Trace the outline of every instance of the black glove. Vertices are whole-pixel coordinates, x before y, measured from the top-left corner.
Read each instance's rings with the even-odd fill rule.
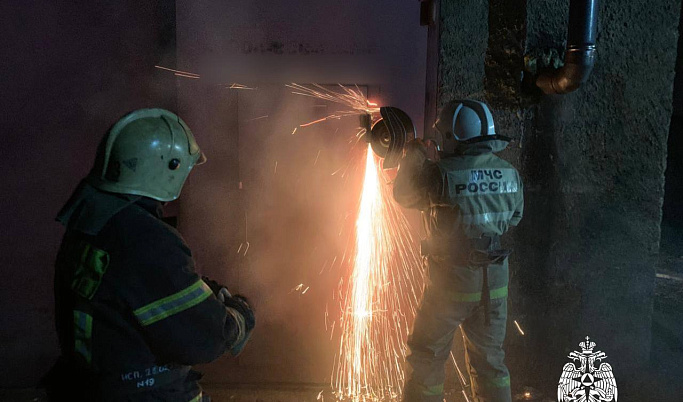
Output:
[[[243,322],[244,328],[240,328],[240,332],[245,331],[237,336],[239,337],[230,349],[230,353],[234,356],[236,356],[242,351],[250,337],[252,331],[255,325],[255,315],[246,298],[240,295],[227,297],[224,303],[226,307],[235,311],[243,318]],[[238,327],[240,324],[238,321]]]
[[[209,287],[214,294],[214,295],[218,296],[220,292],[221,289],[226,287],[217,282],[203,275],[202,279]]]
[[[247,300],[244,296],[240,295],[236,295],[228,298],[225,302],[226,307],[232,308],[236,310],[244,317],[246,326],[246,330],[249,332],[254,328],[255,324],[255,316],[252,309],[249,304]]]
[[[206,283],[217,298],[228,308],[232,310],[230,314],[232,314],[238,329],[238,338],[231,348],[230,351],[232,355],[237,356],[245,346],[255,325],[255,316],[245,296],[237,295],[232,296],[226,287],[207,277],[202,277],[202,280]],[[235,317],[236,313],[240,317]]]

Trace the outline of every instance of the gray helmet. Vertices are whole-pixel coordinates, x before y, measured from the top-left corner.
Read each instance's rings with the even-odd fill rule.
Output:
[[[495,139],[508,141],[510,140],[506,137],[496,135],[493,117],[488,107],[485,103],[474,100],[455,100],[448,103],[441,111],[434,126],[442,135],[444,144],[443,143],[444,150],[447,150],[455,145],[453,141],[461,143],[469,143]]]
[[[95,187],[101,190],[115,193],[141,195],[161,201],[171,201],[178,197],[186,179],[193,167],[206,161],[204,155],[200,150],[191,131],[184,121],[172,112],[162,109],[141,109],[132,112],[120,119],[108,132],[100,146],[97,159],[88,181]]]

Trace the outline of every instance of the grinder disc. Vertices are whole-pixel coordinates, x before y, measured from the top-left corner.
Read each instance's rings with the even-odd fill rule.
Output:
[[[383,168],[387,169],[397,167],[402,155],[404,146],[410,140],[415,138],[416,132],[412,121],[408,115],[403,111],[395,107],[380,107],[380,113],[382,118],[375,122],[371,128],[370,137],[370,142],[373,150],[380,158],[384,158]]]

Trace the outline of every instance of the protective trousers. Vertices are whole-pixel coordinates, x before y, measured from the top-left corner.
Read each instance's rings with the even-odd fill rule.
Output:
[[[404,402],[443,402],[445,364],[449,357],[456,329],[461,325],[466,353],[466,362],[471,381],[471,387],[474,400],[478,402],[510,402],[511,398],[509,372],[504,363],[504,353],[502,346],[505,337],[507,314],[507,288],[508,268],[507,259],[499,264],[492,264],[485,267],[451,266],[447,268],[430,259],[430,278],[408,342],[411,352],[407,360],[412,369],[408,377],[404,394]],[[490,302],[489,311],[490,323],[486,323],[482,298],[482,269],[488,269]]]

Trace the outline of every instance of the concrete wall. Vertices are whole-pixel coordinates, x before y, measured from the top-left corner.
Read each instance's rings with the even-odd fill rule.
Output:
[[[637,387],[636,374],[648,367],[655,258],[658,253],[667,137],[672,108],[672,95],[680,1],[659,1],[601,2],[597,44],[598,61],[587,85],[570,95],[546,97],[522,87],[523,54],[547,47],[563,48],[569,1],[442,1],[438,97],[440,104],[454,97],[470,96],[488,101],[494,106],[498,132],[516,139],[504,156],[518,166],[525,180],[526,218],[512,236],[516,252],[512,262],[511,318],[518,320],[527,331],[523,338],[510,326],[509,357],[515,384],[532,384],[550,389],[555,385],[568,352],[578,348],[578,343],[588,334],[606,354],[625,390]]]
[[[678,251],[683,245],[683,208],[683,180],[679,179],[683,173],[683,73],[683,57],[681,57],[681,49],[683,49],[683,42],[679,36],[678,47],[678,56],[676,66],[676,74],[674,84],[673,112],[668,142],[668,151],[666,177],[665,196],[663,211],[662,234],[662,247],[668,254],[678,257]],[[676,264],[677,271],[681,271],[681,264]]]
[[[175,78],[154,68],[154,64],[175,64],[174,1],[159,1],[142,5],[136,1],[99,1],[80,3],[33,1],[0,2],[0,46],[3,56],[0,62],[0,120],[2,139],[0,216],[4,227],[0,234],[0,270],[3,280],[0,298],[0,387],[32,386],[41,375],[49,369],[58,353],[53,320],[52,266],[64,230],[53,218],[79,181],[90,169],[98,142],[112,123],[125,113],[136,108],[157,106],[175,109]]]

